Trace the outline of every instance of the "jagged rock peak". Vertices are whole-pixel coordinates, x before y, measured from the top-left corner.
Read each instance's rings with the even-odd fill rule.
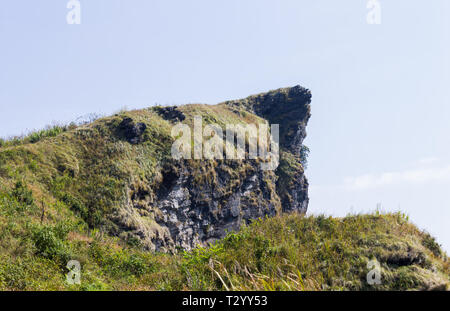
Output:
[[[280,124],[280,141],[281,147],[287,148],[295,154],[299,156],[303,141],[306,136],[306,126],[311,114],[311,107],[310,107],[312,96],[310,90],[298,85],[293,87],[283,88],[255,95],[250,96],[244,99],[238,100],[227,101],[222,104],[236,110],[244,109],[254,113],[259,116],[267,120],[271,124]]]

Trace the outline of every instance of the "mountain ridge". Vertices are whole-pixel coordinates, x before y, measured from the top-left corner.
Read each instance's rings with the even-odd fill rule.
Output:
[[[308,184],[300,158],[300,151],[310,113],[310,92],[299,86],[251,96],[245,99],[230,101],[213,106],[197,104],[177,107],[157,107],[120,113],[109,117],[99,119],[90,124],[74,128],[55,136],[30,144],[14,147],[9,152],[23,153],[16,158],[7,157],[8,151],[3,151],[0,155],[3,167],[20,159],[27,165],[31,163],[36,170],[22,176],[40,187],[45,199],[65,204],[86,222],[90,228],[100,228],[109,234],[128,240],[139,239],[148,250],[172,251],[179,247],[190,249],[198,244],[205,244],[224,237],[229,230],[238,230],[242,223],[268,215],[273,216],[282,212],[306,212],[308,201],[307,189]],[[170,148],[174,141],[171,132],[172,127],[181,122],[192,127],[194,116],[200,116],[205,124],[216,124],[224,128],[228,124],[257,124],[280,121],[280,164],[276,171],[264,171],[259,168],[258,159],[230,160],[176,160],[170,157]]]
[[[417,228],[402,214],[350,215],[346,217],[305,216],[309,201],[303,141],[310,116],[311,93],[305,88],[295,86],[212,105],[193,104],[176,107],[158,107],[122,112],[82,125],[57,126],[33,133],[28,137],[0,143],[0,289],[5,290],[445,290],[449,288],[450,271],[448,258],[433,237]],[[176,137],[172,137],[172,129],[181,123],[193,127],[195,116],[200,116],[205,124],[216,124],[223,128],[228,124],[280,124],[279,141],[280,158],[277,170],[263,170],[260,159],[231,160],[227,159],[174,159],[170,151]],[[79,262],[82,270],[81,284],[66,283],[67,263],[73,260]],[[369,285],[368,280],[369,262],[378,263],[381,284]]]

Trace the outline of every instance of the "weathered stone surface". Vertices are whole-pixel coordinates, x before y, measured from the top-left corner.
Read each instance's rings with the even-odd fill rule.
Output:
[[[300,152],[306,133],[305,129],[310,116],[311,92],[301,87],[297,86],[292,88],[281,89],[239,100],[225,102],[217,106],[238,115],[241,121],[245,114],[255,114],[273,124],[280,124],[280,166],[274,171],[264,171],[256,160],[182,160],[165,159],[159,172],[160,178],[153,184],[130,188],[127,200],[127,206],[118,212],[115,221],[121,229],[122,233],[140,239],[147,248],[158,251],[173,251],[177,248],[190,249],[200,244],[204,245],[224,237],[228,231],[238,230],[242,224],[260,218],[273,216],[285,212],[305,213],[308,206],[308,184],[300,158]],[[156,108],[156,112],[166,120],[176,123],[186,119],[185,111],[176,107]],[[142,132],[138,125],[125,118],[120,127],[131,144],[139,141]],[[212,121],[216,117],[211,115]]]
[[[280,124],[280,141],[281,147],[285,148],[297,155],[300,155],[301,146],[306,135],[306,126],[311,115],[310,110],[310,104],[312,96],[309,90],[300,86],[276,90],[265,93],[252,96],[242,100],[237,100],[225,102],[227,106],[237,108],[242,107],[267,120],[271,124]]]
[[[300,86],[296,86],[291,88],[280,89],[266,93],[255,95],[242,100],[229,101],[224,104],[236,110],[242,107],[268,120],[269,124],[280,124],[280,132],[281,162],[276,172],[278,177],[277,186],[277,192],[281,198],[282,206],[284,212],[298,212],[305,213],[307,209],[309,201],[308,194],[308,182],[304,174],[303,166],[301,165],[300,154],[303,142],[306,137],[306,126],[311,115],[310,110],[310,105],[312,96],[309,90]]]
[[[176,172],[166,172],[171,178],[168,184],[159,189],[156,206],[162,212],[155,220],[160,226],[168,228],[175,245],[188,249],[198,244],[203,244],[224,237],[228,231],[238,230],[242,223],[248,223],[252,220],[262,217],[276,215],[280,210],[280,202],[274,188],[270,188],[275,182],[276,175],[270,171],[262,171],[257,163],[246,164],[246,168],[239,175],[231,176],[228,172],[234,169],[230,161],[206,162],[202,162],[202,167],[207,167],[216,177],[213,181],[195,179],[199,171],[187,161],[175,163],[171,169]]]
[[[120,123],[119,128],[119,129],[126,139],[132,144],[136,144],[140,142],[141,142],[143,133],[144,133],[147,127],[146,124],[142,123],[134,123],[133,119],[129,118],[124,118],[122,122]]]
[[[175,106],[172,106],[174,107],[159,107],[156,109],[159,115],[165,119],[174,122],[181,122],[185,120],[185,116],[182,112],[177,109],[179,107]]]

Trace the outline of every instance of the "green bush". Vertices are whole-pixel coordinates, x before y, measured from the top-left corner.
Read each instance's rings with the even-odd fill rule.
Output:
[[[28,137],[29,142],[31,143],[35,143],[47,137],[54,137],[58,135],[67,130],[66,126],[55,125],[55,126],[50,127],[49,125],[47,128],[31,133]]]
[[[310,153],[310,149],[306,145],[302,145],[300,152],[300,161],[304,169],[306,170],[308,166],[308,158]]]
[[[59,224],[55,226],[42,226],[35,229],[32,234],[32,239],[36,248],[36,253],[41,256],[48,259],[57,260],[63,265],[70,260],[70,253],[69,248],[66,242],[67,235],[69,231],[68,225],[63,224]]]
[[[67,193],[63,194],[61,199],[68,207],[81,216],[82,219],[87,219],[89,214],[89,212],[87,208],[83,203],[82,201],[71,195]]]
[[[126,271],[127,271],[132,274],[138,276],[142,275],[148,271],[147,267],[142,257],[133,254],[129,256],[122,262],[121,267]]]
[[[29,207],[17,201],[14,197],[7,193],[0,193],[0,215],[17,216],[17,212],[22,213]]]
[[[185,261],[185,265],[188,266],[195,266],[199,264],[209,263],[210,258],[212,258],[218,254],[222,253],[224,249],[221,243],[217,243],[212,246],[208,248],[202,247],[200,247],[196,248],[189,252],[185,252],[183,253],[183,257]]]
[[[20,259],[15,262],[11,262],[11,259],[1,258],[5,260],[0,264],[0,279],[3,284],[2,286],[10,287],[11,288],[15,288],[19,290],[24,290],[26,287],[26,267]]]
[[[17,181],[14,189],[12,192],[13,197],[19,202],[24,204],[28,206],[34,205],[34,201],[32,191],[21,181]]]
[[[151,262],[149,262],[147,254],[141,253],[135,253],[128,249],[124,249],[119,251],[111,251],[95,240],[91,245],[89,251],[89,255],[109,274],[116,277],[127,277],[131,275],[137,276],[141,276],[146,273],[151,272],[154,270]]]
[[[426,247],[431,251],[432,251],[435,256],[440,257],[442,254],[441,248],[439,244],[436,242],[435,238],[430,235],[431,234],[426,233],[425,236],[422,241],[422,244]]]

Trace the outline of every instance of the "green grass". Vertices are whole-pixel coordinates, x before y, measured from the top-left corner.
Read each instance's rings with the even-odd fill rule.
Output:
[[[420,242],[429,239],[429,235],[421,232],[400,214],[389,214],[385,215],[357,215],[343,218],[321,217],[303,217],[298,215],[282,216],[255,222],[238,233],[230,234],[213,248],[200,250],[186,255],[185,268],[189,273],[191,286],[195,289],[206,290],[226,289],[235,290],[384,290],[427,289],[442,286],[448,286],[449,278],[448,262],[446,258],[434,254],[435,245],[430,249]],[[375,257],[380,263],[382,268],[382,284],[372,288],[366,283],[367,263]],[[401,266],[395,264],[397,259],[407,257],[410,252],[424,257],[423,263]],[[439,277],[429,278],[429,270],[433,267],[442,272]]]
[[[98,230],[90,230],[72,217],[57,221],[53,224],[29,221],[38,210],[22,208],[26,203],[18,200],[12,196],[3,196],[1,201],[0,232],[2,237],[0,247],[0,289],[5,290],[400,290],[446,288],[449,283],[449,263],[445,254],[429,235],[419,230],[401,214],[354,215],[343,218],[316,216],[287,215],[256,221],[239,232],[228,233],[227,237],[206,248],[200,247],[192,251],[169,255],[144,251],[139,246],[131,246],[116,238],[110,237]],[[79,260],[82,266],[82,285],[69,285],[65,283],[66,262],[71,259]],[[366,283],[367,262],[375,258],[380,262],[382,271],[382,284],[372,287]],[[412,264],[399,264],[402,258],[406,258],[411,254],[422,260]]]
[[[71,123],[67,125],[56,125],[48,126],[44,129],[38,130],[33,131],[26,135],[21,136],[17,136],[6,139],[0,139],[0,147],[6,147],[17,146],[30,143],[36,143],[44,139],[44,138],[55,137],[64,132],[75,129],[78,126],[74,123]]]

